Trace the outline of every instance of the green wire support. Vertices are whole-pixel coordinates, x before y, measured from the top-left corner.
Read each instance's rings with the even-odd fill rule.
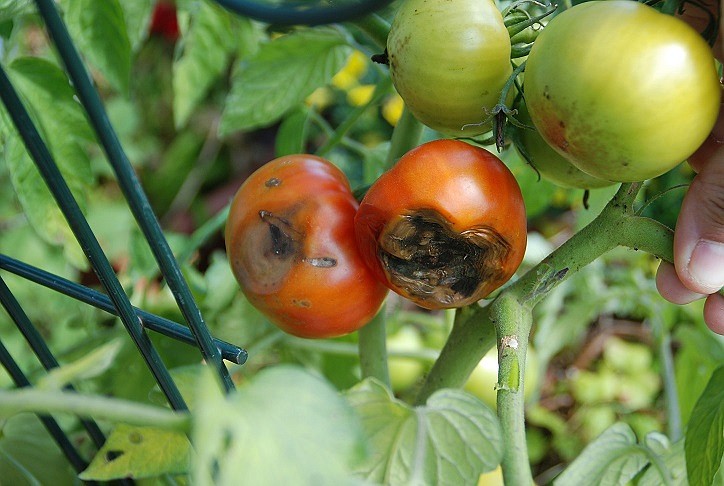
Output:
[[[327,2],[317,1],[318,6],[313,6],[314,2],[306,1],[290,1],[274,4],[270,2],[258,2],[246,0],[214,0],[220,5],[238,14],[263,22],[280,25],[318,25],[341,22],[358,18],[370,13],[383,7],[391,2],[391,0],[351,0],[339,2]]]
[[[0,302],[25,338],[30,347],[44,368],[48,370],[59,367],[59,363],[53,355],[42,337],[21,307],[19,303],[0,275]],[[102,447],[106,439],[103,433],[94,421],[85,419],[80,421],[98,448]],[[67,389],[74,391],[73,386],[68,386]]]
[[[0,253],[0,269],[2,269],[73,298],[116,316],[118,316],[118,312],[111,301],[105,294],[55,275],[12,258]],[[145,328],[190,345],[196,345],[196,341],[188,328],[168,319],[150,313],[134,307]],[[224,359],[238,365],[244,364],[248,357],[247,351],[237,346],[215,338],[214,343],[219,349]]]
[[[81,473],[89,465],[80,455],[54,418],[46,415],[38,415],[38,417],[51,435],[61,450],[76,472]],[[31,387],[31,383],[19,367],[0,339],[0,361],[11,377],[18,388]],[[96,483],[86,483],[89,484],[98,484]]]
[[[0,96],[29,153],[35,162],[45,182],[53,195],[96,274],[119,312],[119,316],[142,355],[158,384],[175,410],[188,410],[179,391],[141,324],[113,269],[52,157],[10,81],[4,68],[0,67]]]
[[[36,4],[58,51],[80,100],[103,147],[133,214],[143,233],[187,323],[195,338],[205,361],[217,372],[227,393],[235,388],[228,371],[224,364],[219,350],[215,345],[186,281],[164,235],[159,222],[121,145],[117,135],[110,122],[99,95],[61,18],[53,0],[36,0]],[[131,315],[130,303],[125,305],[126,311]],[[109,292],[112,298],[113,292]]]

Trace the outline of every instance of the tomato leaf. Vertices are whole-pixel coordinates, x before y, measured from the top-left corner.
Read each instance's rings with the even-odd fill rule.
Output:
[[[120,3],[125,21],[127,33],[132,51],[135,52],[139,47],[142,41],[146,38],[154,2],[153,0],[136,0],[132,2],[125,1]]]
[[[23,99],[25,105],[54,157],[57,164],[81,209],[85,209],[87,195],[93,182],[89,159],[84,146],[94,138],[78,102],[74,98],[74,93],[65,75],[54,63],[38,58],[19,58],[10,65],[9,75]],[[16,194],[32,226],[45,241],[64,249],[67,258],[76,268],[86,268],[87,262],[58,206],[29,155],[14,127],[6,121],[1,128],[5,139],[5,158]]]
[[[697,485],[711,484],[721,464],[724,453],[724,366],[720,366],[714,372],[706,387],[694,406],[687,430],[685,441],[685,452],[687,467],[687,473],[690,484]]]
[[[444,389],[432,395],[426,405],[414,408],[396,399],[379,381],[367,380],[347,392],[347,398],[362,418],[363,426],[371,446],[371,456],[357,469],[357,473],[371,482],[389,484],[475,484],[480,474],[492,470],[501,462],[503,448],[502,434],[496,415],[486,406],[471,395],[460,390]]]
[[[123,11],[118,0],[75,0],[71,1],[65,0],[63,4],[66,10],[65,19],[68,29],[80,52],[87,57],[88,61],[97,68],[114,88],[124,94],[128,94],[130,85],[131,57],[131,44],[128,34]]]
[[[634,432],[626,423],[616,423],[591,442],[560,476],[554,482],[555,486],[577,486],[583,484],[616,485],[625,484],[632,479],[649,463],[644,449],[638,446]]]
[[[123,342],[120,338],[116,338],[91,351],[91,352],[79,359],[51,370],[38,381],[37,388],[46,389],[59,389],[67,385],[75,380],[88,379],[98,376],[111,367],[123,344]]]
[[[192,484],[201,486],[221,484],[316,484],[342,485],[351,483],[350,468],[361,460],[364,452],[363,436],[354,412],[337,392],[327,382],[296,367],[284,365],[264,369],[227,398],[221,396],[218,385],[209,374],[200,382],[194,414],[195,426],[193,437],[196,452]]]
[[[103,446],[96,454],[89,466],[78,477],[83,480],[94,480],[103,481],[128,477],[139,479],[167,474],[179,474],[187,472],[189,468],[191,453],[191,448],[187,437],[183,433],[149,427],[140,427],[120,424],[115,427]]]
[[[0,420],[0,476],[3,484],[13,485],[50,484],[61,486],[70,486],[76,484],[75,475],[61,451],[35,414],[23,413],[13,416],[4,422]]]
[[[173,104],[175,125],[178,129],[185,124],[199,102],[203,100],[212,84],[225,72],[235,48],[239,29],[251,29],[251,21],[233,16],[227,11],[209,2],[200,2],[198,11],[193,12],[189,30],[182,38],[182,53],[173,66]]]
[[[333,75],[343,67],[350,50],[343,35],[335,30],[323,28],[314,28],[300,31],[283,36],[262,46],[256,55],[238,67],[233,77],[231,90],[227,98],[220,125],[220,134],[226,135],[239,130],[247,130],[270,125],[303,100],[317,88],[330,82]]]
[[[275,139],[275,152],[277,158],[286,155],[299,154],[305,152],[309,114],[307,110],[302,108],[295,110],[285,117],[280,126]]]

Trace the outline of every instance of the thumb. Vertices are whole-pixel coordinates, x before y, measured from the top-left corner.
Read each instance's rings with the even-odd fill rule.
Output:
[[[683,202],[677,222],[674,239],[674,263],[679,279],[689,290],[702,294],[713,294],[724,286],[724,147],[720,147],[718,154],[711,158],[694,179]]]

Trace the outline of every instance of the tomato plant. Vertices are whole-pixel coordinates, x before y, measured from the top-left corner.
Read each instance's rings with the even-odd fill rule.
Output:
[[[381,176],[370,188],[361,203],[355,219],[357,239],[364,259],[379,279],[393,290],[423,307],[431,309],[459,307],[481,299],[507,281],[521,264],[526,244],[526,215],[521,193],[516,181],[505,165],[487,150],[456,140],[436,140],[422,145],[406,153],[391,170]]]
[[[287,332],[298,336],[316,338],[342,335],[356,330],[368,322],[378,310],[386,294],[386,290],[365,266],[355,244],[353,220],[357,207],[345,175],[329,161],[310,155],[290,155],[273,160],[256,171],[242,184],[232,202],[226,230],[226,244],[232,269],[247,298],[274,323]]]
[[[510,61],[511,42],[500,12],[492,0],[409,0],[402,3],[394,19],[387,42],[387,52],[392,80],[398,92],[414,116],[424,124],[443,133],[459,136],[483,133],[491,128],[489,123],[482,124],[497,103],[503,86],[512,72]]]
[[[530,128],[511,127],[513,132],[512,139],[515,147],[523,159],[527,162],[544,178],[562,187],[587,189],[605,187],[613,184],[613,182],[600,179],[589,175],[579,169],[552,148],[540,135],[533,125],[525,103],[521,103],[517,108],[519,121]]]
[[[615,181],[640,181],[661,175],[689,157],[710,133],[719,112],[720,86],[711,49],[697,32],[684,22],[640,3],[623,0],[601,2],[595,1],[576,5],[551,20],[534,44],[527,61],[524,91],[531,118],[545,140],[581,170],[598,178]]]

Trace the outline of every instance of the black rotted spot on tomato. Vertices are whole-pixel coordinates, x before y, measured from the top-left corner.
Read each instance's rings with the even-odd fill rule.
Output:
[[[247,233],[243,246],[246,250],[242,254],[243,264],[246,280],[254,285],[259,292],[268,293],[277,290],[281,285],[294,264],[299,259],[303,234],[295,228],[286,217],[264,210],[258,212],[259,218],[258,223],[252,226]]]
[[[379,255],[391,283],[405,291],[423,305],[427,304],[431,307],[455,307],[469,304],[480,299],[479,291],[489,283],[502,278],[504,263],[510,251],[510,245],[492,228],[485,226],[477,226],[459,233],[453,230],[450,223],[435,210],[424,209],[412,212],[386,228],[380,238]]]
[[[282,183],[281,179],[274,177],[270,178],[263,184],[268,188],[277,187]]]

